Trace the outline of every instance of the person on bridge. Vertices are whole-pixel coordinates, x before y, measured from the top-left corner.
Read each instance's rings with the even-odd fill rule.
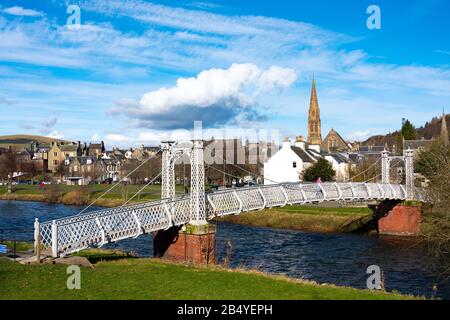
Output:
[[[323,192],[321,186],[320,188],[319,184],[322,183],[321,177],[318,177],[316,181],[317,185],[317,193],[320,193],[323,197]]]

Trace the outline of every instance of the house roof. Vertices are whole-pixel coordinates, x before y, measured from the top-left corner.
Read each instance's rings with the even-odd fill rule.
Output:
[[[76,157],[70,157],[68,158],[70,162],[76,160],[82,165],[88,164],[86,163],[88,162],[86,161],[91,160],[91,164],[95,162],[96,162],[97,159],[95,157],[87,156],[78,156]]]
[[[316,160],[316,156],[313,155],[309,152],[312,150],[305,150],[299,147],[293,146],[291,146],[291,150],[295,152],[300,158],[303,162],[313,162]]]
[[[74,145],[70,144],[71,145],[61,145],[60,148],[61,151],[72,152],[74,152],[78,150],[78,145]]]
[[[330,153],[325,155],[330,156],[339,164],[344,163],[348,163],[350,164],[354,162],[349,158],[348,158],[343,155],[339,153]]]
[[[414,149],[423,148],[428,148],[432,144],[434,140],[405,140],[403,143],[403,148],[404,150],[408,148]]]

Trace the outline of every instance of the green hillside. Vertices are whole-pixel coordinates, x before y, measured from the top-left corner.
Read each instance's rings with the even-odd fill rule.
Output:
[[[20,149],[24,147],[29,147],[32,142],[38,142],[41,144],[48,144],[53,141],[62,142],[68,142],[64,140],[51,138],[43,136],[33,135],[25,135],[19,134],[17,135],[10,135],[0,136],[0,147],[7,148],[10,146]]]

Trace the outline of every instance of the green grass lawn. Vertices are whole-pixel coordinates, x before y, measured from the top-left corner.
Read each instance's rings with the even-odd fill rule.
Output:
[[[66,271],[67,265],[22,265],[0,258],[0,299],[184,299],[408,299],[412,297],[402,295],[326,285],[320,285],[304,281],[291,279],[281,276],[269,276],[256,271],[231,270],[219,267],[195,267],[165,262],[157,259],[145,259],[127,258],[115,261],[97,262],[94,269],[81,267],[81,290],[69,290],[66,286],[67,276]]]
[[[19,200],[40,200],[44,197],[45,189],[40,187],[37,185],[14,185],[12,198]],[[160,199],[161,193],[161,185],[149,185],[131,201],[133,202]],[[107,200],[123,200],[123,198],[126,193],[126,188],[121,185],[118,185],[101,198],[106,200],[98,204],[108,206],[109,204]],[[89,194],[89,199],[92,201],[102,195],[107,190],[114,185],[109,184],[93,184],[87,186]],[[80,186],[70,186],[61,184],[56,186],[58,191],[63,195],[71,191],[80,190]],[[128,185],[128,199],[136,193],[144,186],[142,185]],[[0,196],[7,197],[7,186],[0,186]],[[177,185],[176,190],[177,194],[183,194],[183,185]],[[110,204],[113,206],[118,205],[117,201]]]
[[[238,215],[231,215],[216,219],[220,221],[257,226],[299,230],[314,232],[352,232],[361,228],[361,224],[366,223],[372,219],[372,211],[366,207],[333,207],[311,206],[296,205],[290,206],[288,205],[284,207],[278,207],[256,211]]]

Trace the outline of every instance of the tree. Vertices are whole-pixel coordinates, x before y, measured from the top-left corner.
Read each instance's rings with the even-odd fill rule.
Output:
[[[8,183],[8,193],[12,193],[12,185],[14,172],[16,171],[17,167],[17,160],[16,151],[12,148],[10,148],[7,152],[3,153],[0,157],[0,178],[5,179],[7,179]]]
[[[320,158],[318,161],[311,166],[305,169],[302,173],[302,177],[304,181],[315,181],[319,178],[319,176],[322,181],[333,181],[336,174],[335,170],[332,168],[332,164],[327,160],[324,158]]]
[[[422,228],[422,234],[427,242],[430,255],[436,261],[440,268],[445,268],[439,272],[446,276],[450,276],[450,212],[448,208],[450,207],[450,146],[446,145],[440,140],[434,142],[428,151],[421,151],[418,155],[415,165],[415,171],[422,174],[427,180],[426,187],[427,195],[433,204],[433,206],[424,208]]]
[[[409,120],[405,120],[403,123],[402,127],[401,132],[402,135],[405,140],[415,140],[416,138],[416,132],[415,128]]]

